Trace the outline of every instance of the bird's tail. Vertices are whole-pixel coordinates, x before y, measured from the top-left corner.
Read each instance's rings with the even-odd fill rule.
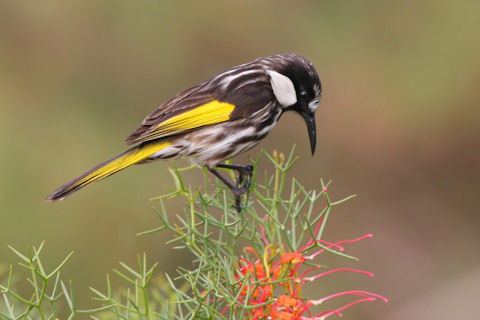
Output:
[[[89,184],[100,180],[109,176],[134,164],[140,163],[145,160],[150,156],[161,151],[171,145],[168,141],[159,141],[137,146],[117,156],[94,167],[76,178],[75,178],[59,188],[46,198],[46,201],[53,201],[62,200],[67,196],[79,190]]]

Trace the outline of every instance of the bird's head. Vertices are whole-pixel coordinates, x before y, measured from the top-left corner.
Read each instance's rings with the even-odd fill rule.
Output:
[[[267,73],[269,74],[273,92],[277,100],[283,109],[283,111],[294,111],[302,116],[306,123],[309,135],[312,154],[314,154],[316,146],[316,133],[315,112],[319,105],[322,89],[319,77],[313,65],[306,59],[300,56],[293,54],[286,54],[271,57],[268,66]]]

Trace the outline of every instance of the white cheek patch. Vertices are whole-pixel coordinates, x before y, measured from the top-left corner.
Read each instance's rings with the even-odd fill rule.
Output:
[[[297,98],[294,86],[292,81],[288,77],[275,71],[269,70],[267,71],[270,76],[272,89],[275,96],[278,102],[284,107],[292,106],[297,102]]]

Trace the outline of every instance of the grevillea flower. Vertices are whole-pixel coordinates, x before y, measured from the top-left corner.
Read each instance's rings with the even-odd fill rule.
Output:
[[[236,275],[239,291],[239,302],[243,305],[249,305],[248,319],[253,320],[273,319],[284,320],[323,320],[333,315],[341,316],[343,311],[358,303],[380,300],[387,302],[387,298],[371,292],[360,290],[353,290],[334,293],[319,299],[309,299],[302,294],[303,289],[307,284],[321,279],[336,273],[345,272],[361,274],[373,277],[372,273],[364,270],[349,268],[337,268],[325,270],[325,267],[315,263],[313,260],[324,251],[332,249],[343,251],[345,244],[351,244],[373,236],[369,233],[354,239],[332,242],[321,240],[310,240],[301,248],[297,251],[289,252],[283,252],[276,246],[272,244],[267,244],[263,252],[257,252],[252,246],[244,249],[246,257],[241,257]],[[351,302],[334,309],[328,309],[313,315],[311,309],[334,299],[347,296],[352,297]],[[318,227],[314,233],[316,238],[319,231]],[[308,252],[314,248],[318,248],[313,252]]]

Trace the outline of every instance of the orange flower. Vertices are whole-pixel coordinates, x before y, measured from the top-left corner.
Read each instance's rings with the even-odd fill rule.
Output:
[[[285,295],[281,295],[277,300],[278,304],[283,306],[286,307],[292,308],[296,306],[299,300],[290,296]]]
[[[323,267],[319,265],[311,266],[314,258],[325,251],[324,247],[306,257],[306,253],[317,240],[310,240],[303,248],[297,251],[278,253],[270,244],[266,246],[263,253],[255,251],[252,247],[246,247],[243,251],[249,254],[253,254],[257,257],[264,257],[263,262],[259,259],[252,261],[245,258],[240,258],[240,266],[236,277],[242,290],[239,295],[239,301],[243,304],[247,303],[252,308],[248,313],[247,319],[252,320],[304,320],[325,319],[333,315],[341,315],[342,311],[358,303],[373,301],[378,299],[386,301],[384,297],[365,291],[346,291],[330,295],[321,299],[313,300],[308,300],[302,297],[303,287],[307,284],[330,275],[342,272],[349,272],[373,276],[370,272],[362,270],[349,268],[336,268],[310,275]],[[324,311],[314,316],[310,316],[309,311],[311,307],[341,296],[357,297],[357,299],[337,309]],[[340,244],[353,243],[372,236],[368,234],[355,239],[335,242],[321,241],[324,245],[333,248],[343,248]],[[309,261],[309,268],[304,264]],[[284,292],[277,296],[274,294]]]
[[[285,264],[289,263],[296,264],[302,263],[306,260],[305,259],[301,253],[297,252],[290,252],[288,253],[283,253],[281,256],[280,260],[281,264]]]

